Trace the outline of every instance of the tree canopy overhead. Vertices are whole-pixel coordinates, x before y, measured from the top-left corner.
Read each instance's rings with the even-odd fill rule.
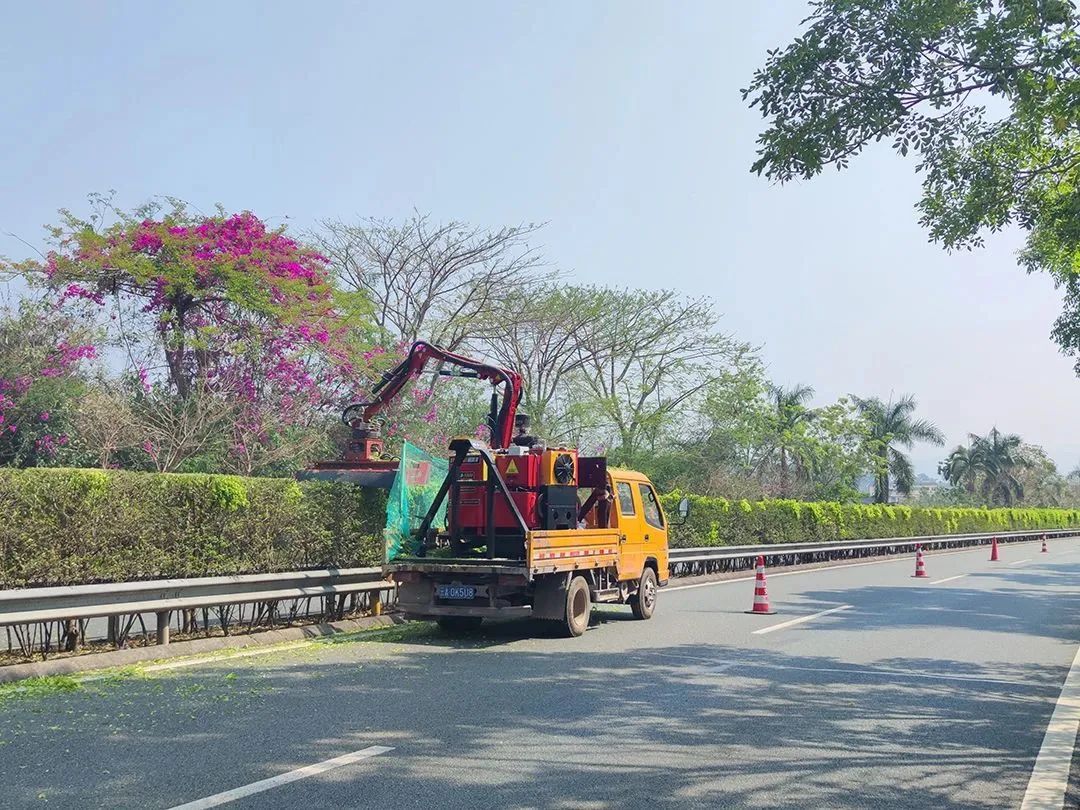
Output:
[[[1066,310],[1055,326],[1054,336],[1064,352],[1080,357],[1080,179],[1080,46],[1076,8],[1065,0],[818,0],[812,4],[805,31],[786,48],[771,51],[742,95],[768,120],[752,170],[780,182],[814,176],[831,164],[841,170],[869,144],[888,138],[899,155],[915,154],[924,190],[917,209],[932,238],[950,249],[979,247],[985,234],[1016,224],[1028,233],[1018,260],[1028,271],[1047,270],[1066,291]]]

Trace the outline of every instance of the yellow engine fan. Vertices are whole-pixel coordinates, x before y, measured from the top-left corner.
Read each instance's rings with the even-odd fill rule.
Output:
[[[576,449],[562,448],[549,448],[544,451],[541,461],[541,485],[546,486],[556,485],[567,486],[576,486],[578,478],[578,455]]]

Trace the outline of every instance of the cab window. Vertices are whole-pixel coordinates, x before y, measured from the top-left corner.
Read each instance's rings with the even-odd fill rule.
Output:
[[[636,513],[633,498],[632,489],[629,483],[623,482],[617,482],[617,488],[618,498],[620,509],[620,514],[626,516],[634,516]]]
[[[662,514],[656,495],[652,487],[643,483],[638,484],[643,506],[644,516],[647,523],[659,529],[664,529],[664,524]]]

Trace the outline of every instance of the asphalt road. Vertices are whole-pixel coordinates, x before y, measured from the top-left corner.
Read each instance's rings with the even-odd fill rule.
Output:
[[[1054,540],[1047,555],[1031,544],[1005,546],[1001,563],[989,563],[986,549],[927,556],[928,580],[911,579],[912,557],[769,577],[774,616],[750,616],[753,582],[746,580],[662,592],[654,620],[635,622],[626,608],[603,608],[582,639],[559,638],[543,624],[511,621],[454,641],[423,624],[380,635],[85,684],[79,690],[0,701],[0,807],[171,808],[358,751],[347,763],[228,803],[233,808],[421,807],[425,808],[634,807],[646,806],[888,808],[1018,807],[1080,637],[1080,539]],[[764,633],[755,632],[823,611],[831,613]]]

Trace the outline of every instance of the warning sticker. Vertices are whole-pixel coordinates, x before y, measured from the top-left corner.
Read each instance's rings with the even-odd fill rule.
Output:
[[[514,459],[510,459],[506,469],[506,475],[514,475],[518,473],[518,468]]]

